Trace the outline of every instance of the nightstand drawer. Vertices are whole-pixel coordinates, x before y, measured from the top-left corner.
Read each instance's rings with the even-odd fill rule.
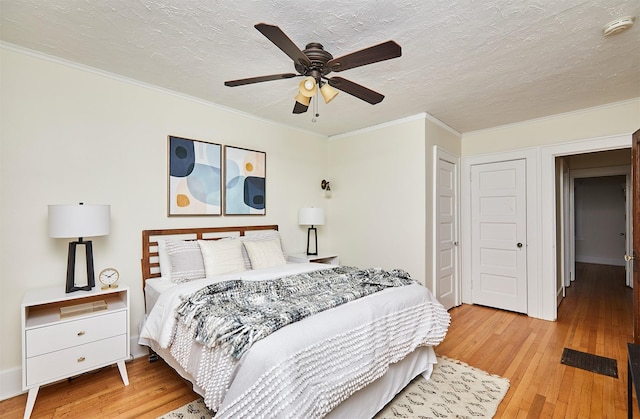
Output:
[[[127,336],[125,332],[124,334],[106,339],[30,358],[26,359],[26,383],[28,387],[39,384],[53,381],[64,378],[127,358]]]
[[[25,339],[26,353],[27,358],[57,351],[68,348],[127,333],[127,311],[118,311],[80,319],[41,327],[27,330]]]

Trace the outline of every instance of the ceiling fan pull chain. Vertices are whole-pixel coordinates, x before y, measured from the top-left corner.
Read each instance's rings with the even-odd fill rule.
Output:
[[[318,108],[318,96],[316,93],[313,98],[313,105],[314,111],[313,109],[314,115],[312,118],[312,122],[314,123],[318,120],[315,118],[319,117]]]

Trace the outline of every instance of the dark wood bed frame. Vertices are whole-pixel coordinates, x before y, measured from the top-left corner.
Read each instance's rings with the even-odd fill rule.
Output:
[[[205,227],[191,228],[142,230],[142,257],[141,261],[142,271],[142,286],[144,291],[144,284],[146,279],[160,277],[160,268],[159,261],[158,244],[157,240],[161,238],[185,240],[214,240],[229,237],[238,237],[246,235],[246,232],[269,230],[278,230],[278,225],[261,225],[257,226],[221,227]]]

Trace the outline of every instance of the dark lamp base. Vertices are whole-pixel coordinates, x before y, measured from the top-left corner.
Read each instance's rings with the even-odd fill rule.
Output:
[[[90,291],[95,286],[94,269],[93,262],[92,245],[92,241],[83,241],[80,237],[79,241],[74,241],[69,243],[68,258],[66,285],[66,293],[69,293],[81,290]],[[85,249],[87,272],[87,285],[83,286],[76,286],[75,281],[75,265],[76,247],[80,245],[84,245]]]
[[[307,245],[306,255],[316,255],[318,254],[317,249],[317,230],[315,227],[311,226],[308,230]],[[312,249],[310,249],[310,244],[311,234],[313,230],[315,247]]]

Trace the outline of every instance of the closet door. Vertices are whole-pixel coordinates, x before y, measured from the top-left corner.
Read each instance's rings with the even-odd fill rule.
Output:
[[[527,314],[527,287],[526,186],[526,160],[515,160],[475,165],[471,167],[472,255],[472,299],[473,303]]]
[[[459,158],[434,146],[435,161],[434,168],[434,255],[434,294],[447,310],[460,304],[458,228],[458,165]]]

